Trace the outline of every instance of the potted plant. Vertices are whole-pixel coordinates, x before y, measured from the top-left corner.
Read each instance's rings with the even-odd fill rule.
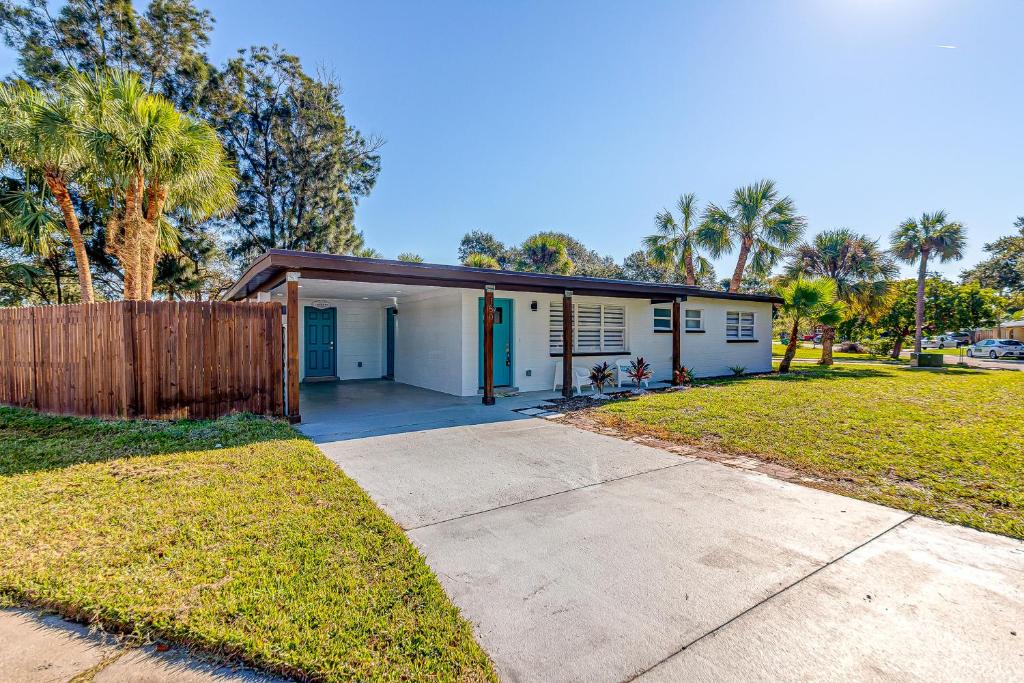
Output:
[[[641,356],[631,361],[627,374],[633,381],[637,385],[633,393],[638,394],[645,393],[641,387],[642,383],[650,379],[652,372],[650,364]]]
[[[593,398],[601,400],[609,398],[603,391],[603,387],[614,379],[614,374],[612,369],[608,362],[594,364],[590,371],[589,378],[595,388],[596,392],[593,396]]]

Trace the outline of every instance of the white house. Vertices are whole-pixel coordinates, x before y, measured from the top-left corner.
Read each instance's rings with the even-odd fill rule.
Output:
[[[272,250],[260,257],[228,292],[227,299],[285,302],[287,319],[298,329],[296,377],[302,382],[382,378],[458,396],[484,395],[485,402],[493,401],[493,390],[535,391],[564,384],[556,374],[564,355],[563,334],[571,335],[571,366],[582,369],[601,361],[643,356],[652,364],[655,380],[671,381],[673,364],[692,368],[699,377],[726,375],[732,366],[744,366],[749,373],[772,370],[771,334],[774,297],[713,291],[679,285],[526,273],[279,250]],[[493,299],[493,316],[491,344],[493,387],[487,385],[486,310]],[[564,307],[571,307],[573,314],[565,326]]]

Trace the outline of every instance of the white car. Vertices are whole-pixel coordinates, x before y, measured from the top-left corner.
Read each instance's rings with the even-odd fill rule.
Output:
[[[986,357],[991,359],[1002,358],[1011,358],[1024,359],[1024,343],[1016,340],[1004,339],[987,339],[968,347],[967,354],[970,357]]]
[[[951,348],[959,348],[962,342],[954,337],[947,335],[940,335],[922,339],[922,348],[934,348],[938,349]]]

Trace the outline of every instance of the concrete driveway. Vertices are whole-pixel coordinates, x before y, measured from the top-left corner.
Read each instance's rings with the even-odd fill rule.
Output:
[[[495,420],[488,422],[468,403],[465,419],[455,419],[451,405],[439,406],[437,423],[431,424],[426,410],[415,416],[416,427],[395,425],[364,436],[340,414],[325,410],[312,429],[321,449],[350,475],[408,532],[468,620],[505,681],[750,680],[1024,680],[1024,544],[780,481],[510,412],[522,398],[489,409]]]

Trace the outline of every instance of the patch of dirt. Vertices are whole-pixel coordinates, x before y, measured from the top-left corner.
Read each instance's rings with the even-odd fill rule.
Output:
[[[537,406],[546,410],[553,409],[563,413],[579,411],[599,407],[607,404],[609,400],[620,400],[639,397],[648,394],[666,393],[684,390],[690,387],[681,386],[677,387],[660,387],[644,390],[640,393],[636,393],[631,389],[619,389],[604,392],[605,399],[594,398],[594,394],[577,395],[570,398],[545,399],[546,406]]]

